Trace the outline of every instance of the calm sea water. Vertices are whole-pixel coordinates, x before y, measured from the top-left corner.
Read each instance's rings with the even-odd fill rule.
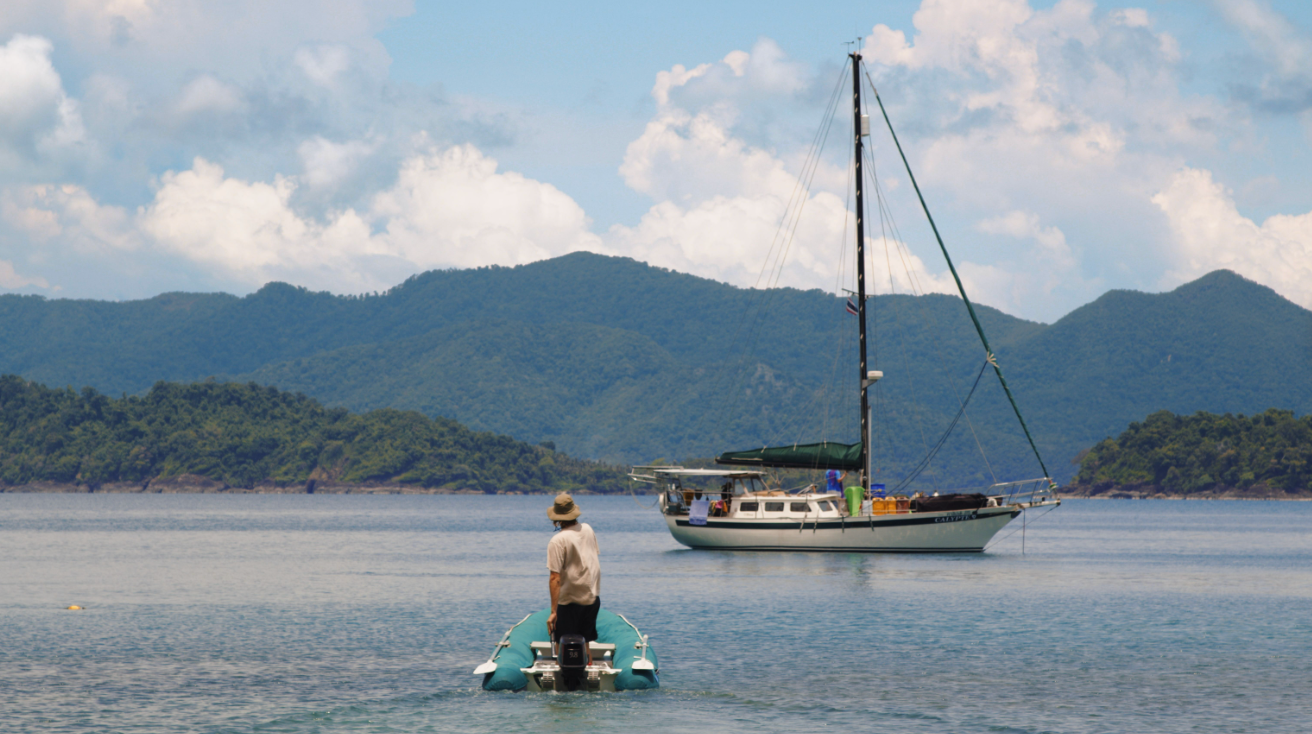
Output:
[[[977,555],[879,555],[693,552],[676,546],[657,514],[627,497],[580,497],[585,518],[598,532],[603,555],[603,603],[649,633],[662,665],[662,690],[604,695],[484,693],[470,673],[509,625],[546,604],[547,498],[438,496],[260,496],[0,495],[0,732],[350,732],[666,730],[676,731],[1095,732],[1308,732],[1312,725],[1312,503],[1074,501],[1027,525],[1023,556],[1020,532]]]

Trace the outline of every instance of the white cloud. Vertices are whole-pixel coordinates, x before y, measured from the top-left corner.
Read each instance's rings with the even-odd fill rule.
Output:
[[[52,44],[45,38],[16,34],[8,43],[0,47],[0,155],[8,155],[12,166],[14,158],[28,158],[70,147],[82,142],[85,134],[77,103],[66,95],[60,76],[51,63]]]
[[[620,172],[628,186],[656,201],[636,226],[613,226],[604,238],[616,251],[662,267],[703,275],[746,287],[782,285],[837,291],[854,283],[853,229],[855,219],[842,195],[848,185],[846,171],[823,159],[811,170],[799,154],[780,157],[774,150],[750,144],[737,133],[743,116],[739,105],[752,105],[754,95],[766,93],[773,102],[801,91],[806,83],[801,66],[785,57],[774,42],[762,38],[749,52],[734,51],[715,64],[701,64],[690,71],[681,66],[658,74],[652,95],[662,104],[641,135],[628,146]],[[944,291],[945,283],[899,243],[888,240],[892,257],[884,257],[882,240],[871,240],[870,276],[875,287],[884,288],[890,281],[902,292],[922,290]]]
[[[208,74],[204,74],[190,81],[182,88],[173,108],[173,112],[180,117],[188,117],[200,114],[223,114],[240,113],[246,109],[240,90],[232,85],[223,82]]]
[[[833,85],[767,38],[704,63],[694,58],[656,74],[650,92],[657,109],[639,135],[603,146],[588,123],[554,137],[541,134],[544,113],[481,97],[447,98],[437,85],[420,91],[388,81],[388,54],[375,36],[389,19],[410,12],[409,2],[162,3],[151,0],[18,0],[0,5],[0,33],[42,33],[14,36],[0,49],[0,194],[4,227],[22,238],[0,243],[0,255],[29,272],[72,252],[158,260],[161,273],[179,265],[253,286],[273,277],[344,292],[385,287],[418,269],[520,263],[582,249],[632,255],[665,266],[743,285],[756,285],[764,259],[779,254],[780,222],[804,175],[811,185],[800,225],[786,238],[789,262],[777,271],[779,284],[832,289],[851,285],[851,218],[841,114],[814,177],[802,165],[820,102]],[[1114,270],[1116,286],[1150,287],[1168,267],[1176,277],[1220,256],[1190,254],[1201,248],[1163,210],[1181,211],[1180,166],[1222,170],[1236,137],[1253,142],[1243,110],[1181,90],[1192,65],[1152,11],[1065,0],[1037,10],[1024,0],[924,0],[909,29],[874,26],[863,52],[968,287],[982,289],[984,301],[1025,315],[1055,316],[1084,300]],[[1268,103],[1294,104],[1312,72],[1309,36],[1262,0],[1215,0],[1273,70],[1260,92]],[[611,150],[628,142],[619,171],[626,185],[651,200],[646,214],[621,226],[547,182],[501,169],[486,151],[536,172],[615,164]],[[884,242],[871,222],[871,281],[905,290],[953,291],[927,230]],[[871,145],[887,194],[901,165],[878,129]],[[905,226],[923,223],[908,186],[891,197]],[[1299,243],[1298,228],[1274,217],[1253,230]],[[193,160],[191,169],[161,173],[162,161]],[[596,235],[589,214],[603,221]]]
[[[80,254],[94,254],[135,251],[140,247],[140,240],[127,211],[119,207],[102,205],[83,187],[71,184],[58,186],[36,185],[11,188],[4,193],[0,213],[7,224],[25,233],[37,243],[58,242],[71,251]],[[38,250],[37,259],[49,259]]]
[[[676,64],[668,71],[659,71],[656,76],[656,81],[651,92],[652,96],[660,106],[668,105],[670,92],[673,88],[683,86],[693,79],[702,76],[711,69],[711,64],[705,63],[689,69],[680,64]],[[741,56],[744,52],[735,52],[730,54],[736,64],[732,67],[736,75],[741,76],[742,61]]]
[[[1168,186],[1151,199],[1169,219],[1178,261],[1163,285],[1178,284],[1219,268],[1228,269],[1269,286],[1288,299],[1312,309],[1312,212],[1299,215],[1274,215],[1259,225],[1239,212],[1230,192],[1214,180],[1210,171],[1185,167],[1175,175]]]
[[[351,52],[348,46],[340,45],[322,45],[317,47],[297,49],[294,56],[294,62],[310,80],[320,86],[332,88],[336,84],[338,77],[351,66]]]
[[[697,106],[752,97],[798,94],[807,90],[810,80],[804,65],[789,58],[774,40],[762,36],[753,46],[751,51],[734,50],[717,62],[700,64],[690,69],[678,63],[668,71],[658,71],[651,95],[662,109],[673,102],[681,106]]]
[[[493,264],[520,264],[579,250],[606,251],[600,239],[588,230],[590,222],[583,210],[572,198],[550,185],[513,172],[497,173],[497,163],[469,144],[412,156],[403,163],[396,185],[374,197],[370,211],[374,221],[385,222],[385,230],[379,236],[392,252],[421,267],[472,267]]]
[[[147,73],[164,61],[174,68],[223,70],[224,75],[240,83],[268,72],[268,59],[289,58],[309,39],[321,46],[347,46],[369,58],[369,65],[386,67],[388,57],[381,43],[374,36],[388,21],[414,12],[412,0],[381,0],[373,3],[356,0],[294,0],[272,3],[256,0],[235,0],[214,3],[137,0],[9,0],[0,6],[0,32],[35,27],[48,29],[50,36],[66,40],[79,53],[96,59],[104,72],[123,73],[149,82],[169,80],[169,75]]]
[[[1268,112],[1285,113],[1305,113],[1312,109],[1312,35],[1262,0],[1214,0],[1223,17],[1245,37],[1254,53],[1266,63],[1269,71],[1259,80],[1250,72],[1236,82],[1234,86],[1238,97],[1255,103],[1258,108]]]
[[[1214,0],[1224,17],[1237,27],[1249,38],[1253,49],[1272,62],[1278,74],[1285,77],[1305,78],[1312,73],[1312,40],[1284,15],[1274,10],[1269,3],[1258,0]]]
[[[867,63],[950,246],[959,241],[966,222],[975,221],[975,231],[996,236],[964,240],[976,246],[955,256],[974,262],[961,264],[962,276],[985,285],[981,300],[1011,311],[1048,319],[1097,294],[1107,280],[1129,287],[1151,287],[1174,258],[1152,196],[1163,188],[1184,159],[1218,154],[1227,143],[1247,134],[1248,118],[1211,97],[1182,92],[1182,55],[1176,38],[1156,28],[1153,14],[1141,8],[1100,9],[1089,0],[1062,0],[1040,11],[1024,0],[925,0],[913,18],[914,38],[881,24],[868,35],[864,51]],[[1098,248],[1071,248],[1068,241],[1097,241]],[[900,167],[900,160],[885,154],[884,163]],[[876,155],[891,146],[876,142]]]
[[[771,40],[762,38],[750,52],[734,51],[719,62],[659,75],[652,94],[663,103],[640,137],[629,145],[620,171],[629,187],[649,196],[656,202],[635,226],[613,226],[605,238],[616,250],[663,267],[699,274],[744,286],[783,285],[837,291],[855,286],[850,172],[832,160],[804,161],[803,140],[791,139],[787,151],[747,142],[746,133],[769,139],[771,132],[750,124],[758,107],[776,107],[800,93],[815,93],[802,66],[787,58]],[[933,271],[903,241],[873,235],[867,228],[867,271],[869,287],[877,291],[957,293],[944,265]],[[845,156],[847,118],[840,114],[832,134],[834,156]],[[884,181],[889,191],[897,188],[897,180]]]
[[[984,220],[978,223],[977,228],[981,231],[993,234],[1008,235],[1012,237],[1033,239],[1049,255],[1063,261],[1070,261],[1071,252],[1063,232],[1055,226],[1043,227],[1037,215],[1017,210],[1000,216]]]
[[[768,151],[748,145],[732,135],[730,129],[737,112],[727,105],[718,105],[694,114],[680,108],[666,109],[646,126],[642,135],[629,145],[619,171],[628,186],[659,201],[670,200],[684,202],[728,195],[781,195],[785,201],[796,183],[796,177],[786,171],[783,163]]]
[[[50,287],[48,282],[40,277],[26,277],[16,272],[14,266],[8,261],[0,260],[0,288],[13,290],[33,286],[45,289]]]
[[[321,136],[316,136],[303,142],[297,149],[304,170],[303,179],[310,188],[324,188],[331,187],[349,177],[367,157],[377,149],[377,143],[361,140],[354,140],[338,143],[326,139]]]
[[[134,213],[98,203],[81,187],[28,186],[6,191],[1,212],[6,224],[25,233],[45,251],[128,251],[142,248],[178,256],[234,282],[257,286],[274,279],[341,292],[360,292],[389,287],[412,272],[435,268],[524,263],[581,250],[608,252],[579,205],[556,188],[513,172],[498,172],[496,162],[470,145],[444,149],[426,148],[405,159],[394,185],[376,194],[366,210],[345,209],[317,217],[298,212],[293,202],[299,181],[292,177],[276,177],[271,183],[229,177],[221,166],[198,157],[189,170],[164,173],[152,201]]]
[[[223,168],[198,157],[189,171],[165,173],[153,202],[138,213],[138,225],[158,246],[206,266],[221,268],[237,280],[257,285],[270,280],[290,277],[299,283],[348,291],[370,290],[380,285],[371,273],[356,270],[355,258],[383,253],[371,239],[368,225],[352,210],[336,213],[323,222],[301,217],[289,205],[296,182],[279,176],[273,183],[251,182],[225,177]]]

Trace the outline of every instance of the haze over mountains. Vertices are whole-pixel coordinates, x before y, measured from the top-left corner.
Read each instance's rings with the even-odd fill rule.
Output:
[[[173,293],[135,302],[48,300],[31,296],[0,296],[0,370],[53,386],[92,387],[110,394],[143,392],[158,380],[189,381],[215,377],[274,385],[355,410],[389,407],[413,409],[530,442],[551,441],[568,454],[619,462],[695,457],[770,444],[857,439],[855,320],[844,312],[843,300],[819,291],[747,290],[622,259],[579,253],[523,266],[423,273],[379,296],[339,297],[274,283],[249,296]],[[1312,412],[1312,313],[1229,271],[1218,271],[1164,294],[1113,291],[1048,326],[980,307],[981,319],[1051,472],[1062,482],[1074,474],[1076,454],[1157,410],[1255,413],[1273,407]],[[959,298],[897,295],[872,298],[872,368],[886,372],[875,393],[877,466],[890,487],[938,440],[980,372],[984,356]],[[1041,473],[990,371],[981,378],[967,415],[914,487],[1036,477]]]

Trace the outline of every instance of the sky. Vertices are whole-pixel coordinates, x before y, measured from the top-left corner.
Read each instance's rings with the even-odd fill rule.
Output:
[[[381,292],[426,269],[523,264],[580,250],[620,256],[741,286],[782,285],[839,292],[853,283],[850,115],[843,105],[817,158],[807,156],[852,47],[859,49],[971,298],[1023,318],[1050,322],[1113,288],[1159,292],[1225,267],[1312,308],[1312,4],[1286,0],[1160,0],[1127,5],[1083,0],[943,0],[816,3],[671,1],[641,5],[363,1],[11,0],[0,7],[0,291],[57,298],[140,299],[171,291],[251,292],[272,280],[338,293]],[[888,206],[866,216],[871,282],[877,292],[951,292],[954,287],[886,130],[876,124],[869,141],[874,183]]]

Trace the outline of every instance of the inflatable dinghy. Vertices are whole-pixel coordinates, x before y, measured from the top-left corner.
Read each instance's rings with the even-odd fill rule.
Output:
[[[592,663],[588,664],[582,649],[582,637],[573,642],[567,634],[558,645],[552,642],[546,626],[549,609],[528,615],[504,634],[489,660],[476,668],[473,674],[483,676],[482,687],[486,690],[531,691],[617,691],[659,688],[657,659],[645,636],[623,616],[601,609],[596,620],[598,640],[589,644]]]

